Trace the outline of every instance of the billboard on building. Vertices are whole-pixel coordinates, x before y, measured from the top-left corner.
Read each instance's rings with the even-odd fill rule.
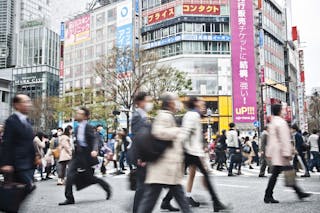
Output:
[[[232,60],[233,94],[233,114],[235,123],[251,123],[257,120],[256,86],[255,60],[254,37],[253,8],[253,4],[252,0],[239,0],[235,1],[230,1],[231,20],[232,38],[231,42],[232,48]]]
[[[220,5],[208,4],[183,4],[183,14],[190,14],[194,15],[198,14],[203,15],[220,15],[221,10],[220,9]]]
[[[81,43],[85,41],[90,40],[90,14],[87,14],[80,17],[70,21],[66,22],[65,31],[65,45],[68,46],[75,45]]]
[[[164,10],[153,13],[149,15],[148,16],[148,24],[152,24],[155,23],[172,18],[175,16],[175,8],[173,7],[169,8],[168,8]]]

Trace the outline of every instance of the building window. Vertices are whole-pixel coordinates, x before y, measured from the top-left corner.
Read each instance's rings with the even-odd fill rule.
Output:
[[[96,20],[96,26],[98,27],[104,24],[105,24],[105,13],[103,12],[98,14],[97,13]]]
[[[2,103],[8,103],[8,97],[9,93],[4,91],[2,91],[1,100]]]

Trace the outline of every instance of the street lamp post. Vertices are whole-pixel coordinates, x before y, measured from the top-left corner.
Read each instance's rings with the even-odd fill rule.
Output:
[[[212,136],[212,128],[210,122],[210,118],[212,115],[212,111],[209,107],[207,110],[208,122],[208,129],[207,127],[208,135],[208,142],[211,142]]]

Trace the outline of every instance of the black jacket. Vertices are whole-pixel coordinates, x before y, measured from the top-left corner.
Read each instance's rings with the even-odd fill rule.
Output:
[[[20,171],[32,169],[34,168],[35,150],[33,141],[34,137],[33,131],[31,125],[28,126],[22,123],[17,115],[13,114],[6,120],[4,133],[3,138],[1,160],[2,160],[1,165],[10,165],[14,167],[15,171]]]
[[[98,153],[98,139],[96,134],[95,134],[92,126],[88,124],[86,124],[85,131],[85,138],[87,146],[86,151],[88,151],[84,153],[86,153],[83,157],[87,158],[84,160],[91,166],[98,164],[98,159],[96,158],[91,157],[91,152],[93,151],[97,151]],[[76,140],[75,142],[76,150],[80,148],[80,146],[77,139]],[[75,135],[77,138],[78,134],[78,128],[76,128]],[[74,156],[77,157],[77,151]]]

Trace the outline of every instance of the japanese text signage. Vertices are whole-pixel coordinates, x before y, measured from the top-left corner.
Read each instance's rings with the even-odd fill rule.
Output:
[[[220,5],[206,4],[183,4],[183,14],[193,14],[210,15],[220,15]]]
[[[232,39],[231,43],[232,47],[232,59],[233,91],[233,107],[234,123],[253,123],[257,118],[256,91],[256,78],[254,57],[254,34],[253,11],[253,4],[252,0],[234,0],[230,1],[231,19],[232,35]]]
[[[74,20],[70,21],[66,23],[66,46],[78,44],[82,42],[86,41],[90,39],[90,14],[88,14]]]
[[[173,7],[171,8],[169,8],[152,14],[148,15],[148,24],[151,24],[159,22],[163,20],[169,19],[174,17],[175,15],[175,8]]]
[[[118,4],[117,9],[117,19],[116,40],[116,45],[118,48],[122,48],[124,49],[128,48],[132,49],[133,47],[133,12],[132,14],[133,7],[132,2],[131,0],[127,0],[123,2]],[[127,61],[131,59],[124,56],[122,56],[117,58],[117,64],[116,68],[118,73],[125,73],[132,70],[132,66],[130,66],[130,62]]]

